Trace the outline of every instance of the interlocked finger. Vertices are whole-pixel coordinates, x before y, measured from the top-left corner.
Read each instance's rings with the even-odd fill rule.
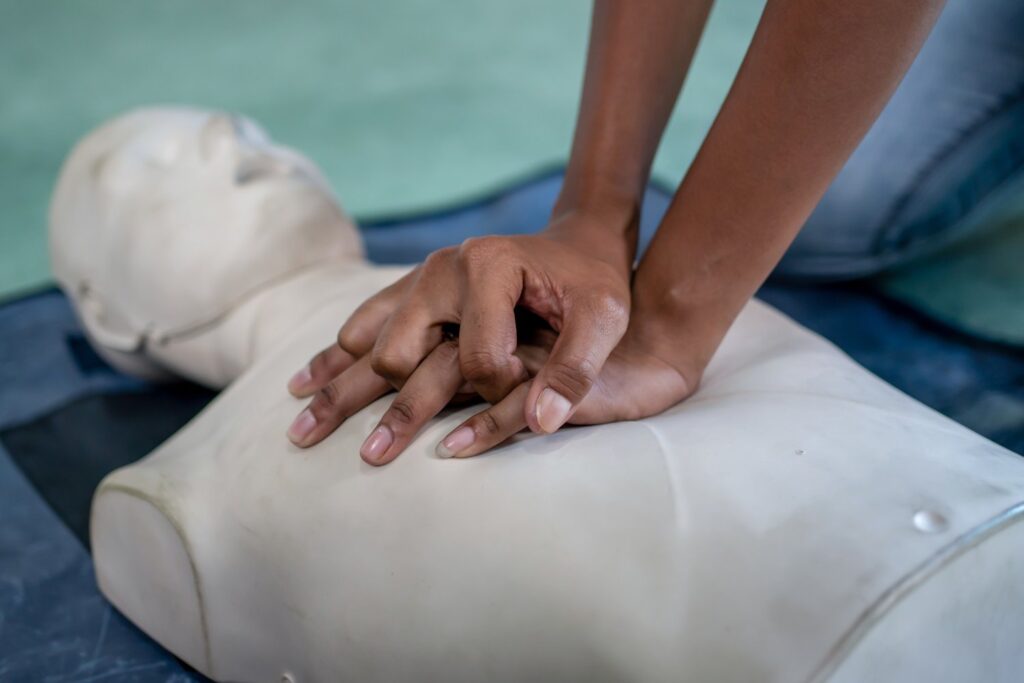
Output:
[[[487,408],[465,421],[438,444],[436,452],[439,457],[448,458],[452,457],[463,458],[475,456],[496,446],[526,428],[523,405],[530,388],[530,382],[523,382],[500,402]]]
[[[462,383],[458,365],[458,347],[456,341],[448,340],[436,347],[407,380],[378,424],[365,441],[360,451],[361,456],[368,464],[383,465],[395,459],[409,444],[427,421],[433,418],[452,400]]]
[[[298,446],[309,447],[319,442],[331,433],[349,417],[390,391],[391,386],[371,369],[368,355],[355,362],[339,376],[316,393],[307,408],[300,413],[294,421],[288,431],[288,438]]]

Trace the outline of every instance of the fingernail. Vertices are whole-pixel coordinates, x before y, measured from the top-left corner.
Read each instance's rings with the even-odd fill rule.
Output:
[[[375,462],[379,461],[390,447],[394,439],[391,429],[384,425],[379,425],[367,438],[361,447],[360,452],[361,456],[365,459]]]
[[[454,431],[438,444],[435,451],[437,456],[443,458],[451,458],[457,453],[471,446],[475,440],[475,433],[471,427],[463,426]]]
[[[546,387],[539,395],[536,405],[536,418],[542,430],[547,433],[552,433],[561,427],[569,417],[572,406],[570,401],[550,387]]]
[[[296,393],[308,384],[312,379],[311,370],[309,365],[306,365],[289,380],[287,387],[291,393]]]
[[[290,440],[295,444],[299,444],[306,439],[316,426],[317,422],[315,417],[309,409],[305,409],[297,416],[289,428],[287,433]]]

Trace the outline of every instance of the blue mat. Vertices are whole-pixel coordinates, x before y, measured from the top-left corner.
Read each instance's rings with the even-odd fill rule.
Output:
[[[88,497],[98,477],[110,468],[140,456],[199,409],[211,395],[191,386],[150,386],[111,370],[90,351],[65,298],[52,289],[0,305],[0,497],[6,511],[0,533],[0,681],[180,681],[201,680],[113,611],[98,594],[84,539]],[[1024,351],[961,336],[860,285],[810,287],[769,282],[759,296],[836,343],[861,364],[914,397],[1009,448],[1024,453]],[[552,173],[469,207],[410,220],[382,221],[362,226],[370,258],[381,263],[415,262],[432,250],[477,234],[533,232],[543,225],[562,178]],[[642,232],[645,245],[667,204],[668,194],[653,188],[646,199]],[[67,443],[75,443],[75,453],[96,454],[69,461]],[[116,429],[118,447],[108,448]]]
[[[163,681],[177,683],[198,679],[111,608],[96,590],[91,559],[83,546],[8,456],[5,439],[0,445],[0,496],[4,511],[0,534],[0,681]],[[138,391],[143,385],[102,365],[82,362],[81,332],[62,294],[51,291],[0,306],[0,429],[13,427],[87,395]]]

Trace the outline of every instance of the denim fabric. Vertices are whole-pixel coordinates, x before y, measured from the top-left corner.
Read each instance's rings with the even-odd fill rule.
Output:
[[[1019,0],[950,0],[923,48],[885,109],[835,180],[782,261],[777,272],[789,276],[836,279],[869,275],[953,243],[984,224],[970,220],[972,213],[1007,198],[999,191],[1024,175],[1024,3]]]

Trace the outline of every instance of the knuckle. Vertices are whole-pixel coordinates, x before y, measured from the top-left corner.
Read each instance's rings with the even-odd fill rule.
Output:
[[[464,378],[471,383],[479,383],[486,384],[493,381],[499,377],[504,364],[501,355],[489,349],[469,350],[464,349],[460,355],[460,370]]]
[[[455,250],[455,247],[447,247],[435,251],[428,255],[421,266],[422,274],[428,274],[433,273],[447,266]]]
[[[547,382],[559,392],[574,402],[582,400],[589,391],[597,377],[597,369],[591,360],[584,358],[573,358],[564,360],[552,360],[546,369]]]
[[[450,364],[458,361],[459,349],[457,341],[453,340],[449,340],[443,342],[436,347],[434,353],[437,354],[441,361]]]
[[[402,381],[408,378],[414,369],[406,360],[396,354],[388,352],[379,352],[375,351],[371,358],[371,367],[374,372],[381,377],[390,381]]]
[[[333,414],[339,410],[341,403],[341,395],[337,386],[333,383],[329,383],[322,388],[315,394],[310,406],[310,410],[319,418],[325,415]]]
[[[502,430],[500,423],[492,413],[488,410],[479,415],[477,423],[481,433],[489,437],[496,437],[500,435]]]
[[[415,425],[418,411],[414,400],[410,397],[406,396],[398,396],[393,401],[387,412],[387,421],[392,424],[402,427],[407,427]]]
[[[321,379],[330,372],[330,361],[328,351],[325,350],[318,353],[313,357],[309,363],[310,374],[317,379]]]
[[[339,331],[337,337],[337,344],[344,350],[355,355],[361,355],[369,344],[368,335],[358,326],[345,324]]]
[[[489,263],[507,251],[509,243],[506,238],[497,236],[470,237],[459,246],[458,257],[463,266],[470,268],[476,268]]]
[[[361,355],[367,351],[374,342],[375,338],[366,319],[371,318],[382,306],[369,300],[363,304],[338,331],[337,342],[342,349],[354,355]]]

